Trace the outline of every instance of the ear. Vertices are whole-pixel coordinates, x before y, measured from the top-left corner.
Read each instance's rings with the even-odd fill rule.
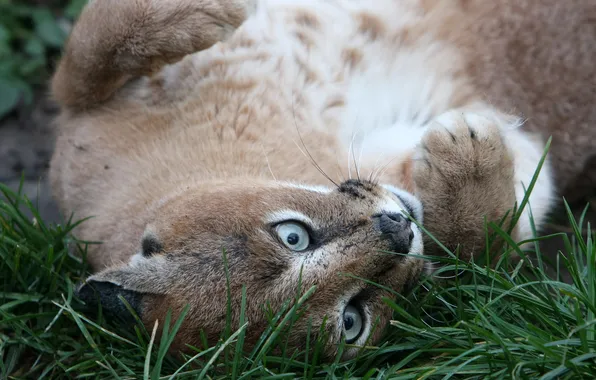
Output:
[[[152,255],[148,257],[139,252],[131,259],[130,263],[106,269],[91,276],[77,289],[77,297],[96,310],[100,304],[104,313],[134,323],[134,317],[120,297],[124,298],[139,317],[143,318],[147,311],[160,302],[159,297],[166,294],[171,287],[176,276],[179,271],[179,267],[176,262],[169,261],[162,255]]]
[[[76,295],[88,306],[96,310],[99,305],[101,305],[102,310],[107,316],[114,317],[128,323],[134,324],[136,320],[125,304],[120,298],[120,295],[130,306],[140,319],[142,318],[143,310],[143,294],[133,290],[128,290],[117,284],[107,281],[97,281],[90,278],[78,288]]]
[[[77,290],[77,297],[96,310],[100,304],[105,313],[134,322],[134,317],[120,297],[124,298],[140,318],[144,318],[157,305],[161,304],[162,296],[166,295],[173,287],[180,276],[180,262],[170,259],[165,255],[157,254],[164,249],[158,235],[149,226],[141,240],[141,251],[132,256],[128,263],[123,263],[103,270],[90,276]]]

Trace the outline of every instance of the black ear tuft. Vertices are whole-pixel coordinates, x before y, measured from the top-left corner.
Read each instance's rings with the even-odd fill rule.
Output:
[[[146,230],[142,238],[142,256],[148,257],[153,255],[163,250],[162,244],[158,237],[152,232],[150,230]]]
[[[135,291],[127,290],[116,284],[110,282],[89,280],[80,287],[77,292],[77,297],[81,300],[85,302],[87,306],[97,309],[97,305],[101,304],[103,313],[108,316],[120,319],[124,322],[134,324],[136,320],[129,310],[119,297],[120,295],[124,298],[139,317],[142,317],[141,303],[143,295]]]

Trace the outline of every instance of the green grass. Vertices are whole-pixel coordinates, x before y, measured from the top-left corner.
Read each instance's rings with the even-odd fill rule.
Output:
[[[424,278],[417,289],[406,295],[386,300],[396,313],[380,346],[364,348],[357,359],[324,363],[319,360],[322,342],[308,342],[308,350],[294,353],[285,343],[284,334],[301,311],[300,304],[316,289],[310,289],[302,299],[280,311],[271,310],[270,327],[254,350],[248,352],[243,346],[246,322],[243,317],[239,326],[228,326],[217,346],[197,347],[194,353],[184,358],[169,356],[166,351],[181,321],[164,320],[165,329],[158,345],[155,330],[147,331],[140,325],[123,327],[105,320],[100,313],[93,319],[73,293],[76,283],[87,275],[84,260],[84,243],[73,241],[70,232],[76,224],[72,221],[64,225],[47,225],[39,218],[32,203],[18,193],[0,185],[0,189],[7,201],[0,203],[0,378],[29,379],[33,378],[154,379],[189,378],[196,379],[219,378],[314,378],[477,379],[481,378],[558,379],[596,378],[595,314],[596,310],[596,248],[589,226],[569,215],[569,222],[576,233],[572,239],[565,237],[565,251],[559,255],[560,262],[572,276],[572,284],[545,275],[544,259],[536,243],[536,259],[530,260],[514,245],[504,250],[505,256],[493,270],[477,263],[464,263],[451,256],[444,259],[445,266],[438,275],[454,272],[461,273],[457,278],[437,279]],[[512,252],[522,254],[522,261],[508,260]],[[79,255],[69,255],[68,245],[79,248]],[[24,214],[24,209],[36,216],[36,222]],[[588,238],[582,237],[580,231],[587,228]]]

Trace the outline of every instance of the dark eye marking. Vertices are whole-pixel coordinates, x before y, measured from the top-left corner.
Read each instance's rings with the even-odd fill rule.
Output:
[[[339,193],[344,193],[357,198],[362,199],[366,198],[366,192],[374,192],[375,186],[371,183],[367,181],[363,181],[352,179],[342,182],[338,188]]]
[[[350,224],[337,225],[326,227],[320,228],[312,231],[312,238],[316,245],[312,249],[317,248],[338,239],[343,239],[347,236],[353,234],[354,232],[368,223],[370,223],[366,220],[359,220],[355,222]]]
[[[275,229],[280,224],[290,222],[301,224],[306,230],[310,238],[309,247],[303,252],[311,252],[338,239],[345,239],[345,237],[354,233],[359,229],[367,225],[371,221],[367,218],[360,218],[351,223],[337,224],[332,224],[326,226],[315,228],[311,225],[302,221],[292,219],[271,223],[266,225],[266,229],[274,239],[282,244]]]
[[[404,207],[406,212],[408,213],[410,217],[415,219],[416,220],[420,219],[418,213],[408,200],[401,196],[397,194],[394,195],[400,200]]]
[[[244,259],[248,257],[249,255],[247,244],[249,240],[247,235],[241,234],[234,234],[224,238],[221,244],[222,250],[225,249],[227,255],[230,259],[234,259],[238,258]]]
[[[259,269],[253,272],[254,278],[264,283],[269,283],[277,279],[284,273],[288,270],[289,265],[287,261],[283,259],[279,258],[273,258],[269,260],[264,260],[259,263]]]
[[[366,198],[364,193],[366,190],[363,183],[357,180],[351,179],[341,183],[337,190],[341,193],[344,193],[353,197],[361,199]]]

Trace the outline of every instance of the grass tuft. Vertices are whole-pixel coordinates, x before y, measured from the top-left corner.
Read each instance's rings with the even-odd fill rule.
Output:
[[[479,263],[459,261],[455,252],[441,258],[443,266],[434,278],[424,278],[411,293],[385,300],[395,313],[384,340],[377,346],[364,347],[355,360],[321,363],[322,341],[307,341],[304,352],[293,352],[283,335],[303,312],[300,306],[316,289],[310,289],[280,310],[270,310],[269,325],[258,344],[250,353],[243,348],[247,320],[242,310],[246,309],[246,289],[243,289],[239,326],[229,325],[216,346],[196,348],[193,353],[183,357],[172,357],[166,352],[182,321],[169,317],[159,323],[164,326],[161,339],[156,339],[157,330],[147,331],[138,321],[135,327],[122,327],[99,316],[91,318],[84,314],[85,307],[74,295],[74,285],[88,275],[84,259],[85,243],[73,240],[71,233],[78,223],[71,220],[63,225],[46,225],[27,198],[0,184],[0,191],[6,200],[0,204],[0,378],[19,379],[105,378],[128,379],[298,378],[429,379],[592,379],[596,377],[596,247],[589,224],[582,217],[576,220],[567,206],[569,222],[574,232],[570,238],[562,234],[540,237],[528,242],[536,245],[536,257],[528,257],[497,224],[490,226],[505,243],[500,260],[491,269]],[[560,236],[564,239],[565,248],[557,258],[571,276],[569,283],[546,273],[538,242]]]

